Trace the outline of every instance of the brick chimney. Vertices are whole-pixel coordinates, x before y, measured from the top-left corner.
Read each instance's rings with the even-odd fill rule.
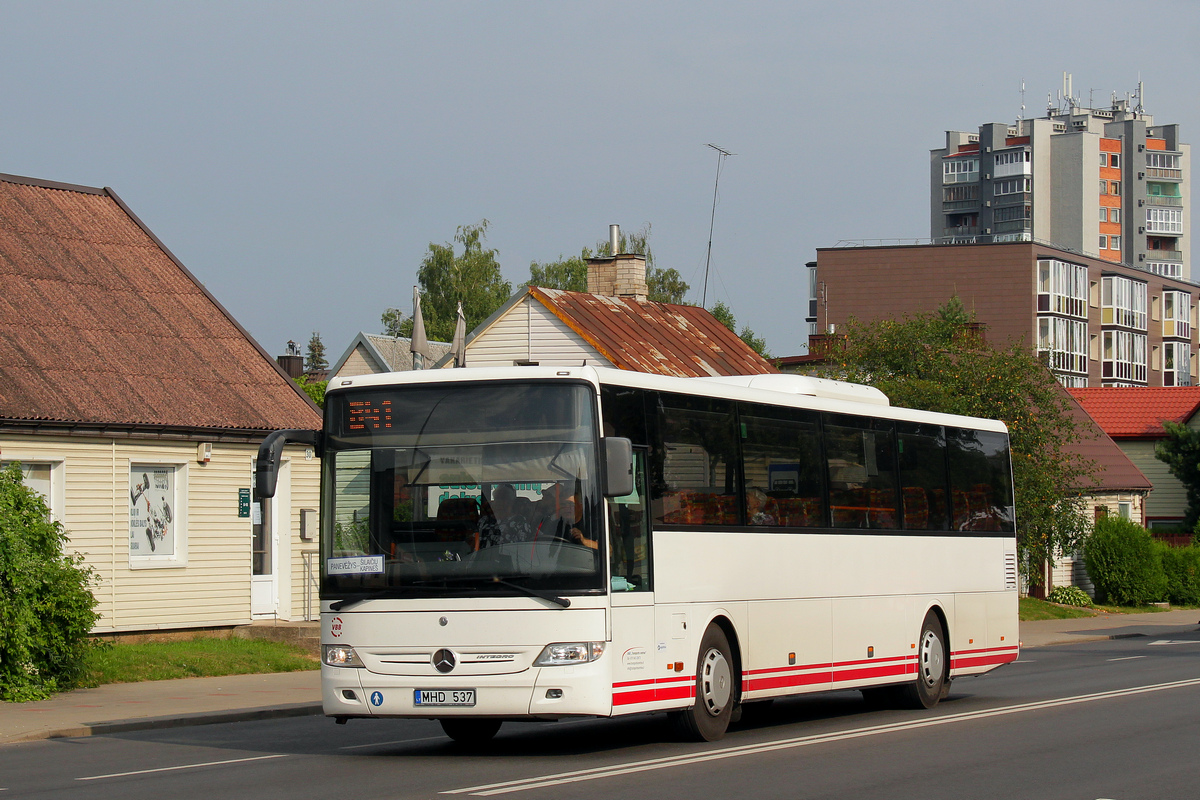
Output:
[[[646,260],[644,254],[619,254],[619,226],[610,224],[610,246],[613,256],[587,259],[587,289],[589,293],[645,301],[648,293],[646,278]]]

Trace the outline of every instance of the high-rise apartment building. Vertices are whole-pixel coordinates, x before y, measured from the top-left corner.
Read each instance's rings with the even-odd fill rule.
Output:
[[[1069,76],[1065,76],[1062,102],[1047,108],[1046,117],[980,125],[976,132],[947,131],[945,148],[931,151],[931,237],[935,243],[959,244],[991,242],[1038,241],[1175,279],[1190,280],[1190,146],[1181,142],[1178,124],[1159,125],[1141,108],[1141,86],[1133,99],[1113,99],[1109,108],[1085,108],[1071,93]]]

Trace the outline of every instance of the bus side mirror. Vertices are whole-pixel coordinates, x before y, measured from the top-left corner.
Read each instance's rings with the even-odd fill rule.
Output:
[[[632,444],[630,439],[619,437],[607,437],[603,439],[606,464],[604,496],[609,497],[619,497],[632,494],[634,487]]]
[[[273,432],[266,437],[260,446],[257,458],[255,480],[255,492],[261,498],[269,498],[274,496],[276,490],[283,447],[289,443],[309,444],[317,448],[319,432],[314,430],[305,430],[287,429]]]

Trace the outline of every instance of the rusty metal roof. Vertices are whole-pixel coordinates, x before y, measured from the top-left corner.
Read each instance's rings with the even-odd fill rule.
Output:
[[[627,370],[683,377],[696,377],[774,373],[779,371],[704,309],[696,306],[676,305],[538,287],[528,287],[529,296],[541,303],[609,360],[616,367]]]
[[[250,430],[321,427],[320,413],[272,359],[111,191],[0,174],[0,422],[61,422],[85,425]]]

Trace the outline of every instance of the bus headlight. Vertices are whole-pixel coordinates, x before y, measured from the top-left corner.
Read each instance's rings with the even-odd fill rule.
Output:
[[[605,642],[576,642],[574,643],[554,643],[546,646],[535,661],[533,666],[550,666],[580,664],[597,660],[604,652]]]
[[[364,666],[352,647],[341,645],[322,645],[323,655],[323,663],[330,666],[341,667],[362,667]]]

